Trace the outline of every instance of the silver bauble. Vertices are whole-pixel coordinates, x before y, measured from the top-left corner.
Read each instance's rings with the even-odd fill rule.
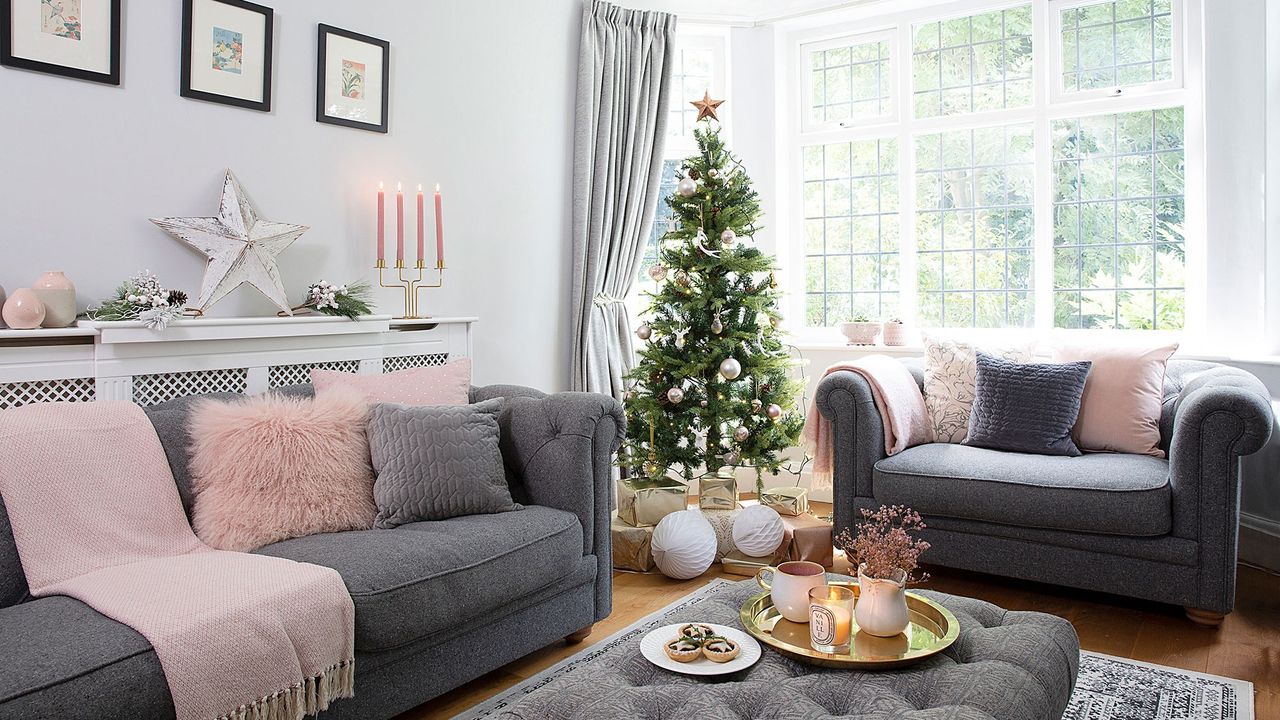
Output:
[[[739,425],[734,431],[733,437],[736,442],[742,443],[747,441],[750,436],[750,432],[747,427]]]
[[[726,358],[719,366],[719,373],[728,380],[733,380],[739,377],[742,372],[741,364],[735,358]]]
[[[688,273],[684,270],[680,270],[675,273],[675,279],[677,284],[683,287],[690,287],[692,281]]]
[[[779,419],[782,416],[783,412],[782,408],[776,404],[770,404],[766,410],[766,414],[770,419],[775,420]]]
[[[731,229],[727,229],[721,233],[721,243],[726,246],[732,246],[735,242],[737,238],[736,233]]]
[[[752,413],[758,413],[761,411],[763,404],[759,399],[754,399],[751,401]]]
[[[656,282],[662,282],[667,277],[667,268],[663,265],[657,264],[649,268],[648,273],[651,279]]]
[[[713,320],[710,326],[711,332],[717,335],[723,332],[724,328],[724,325],[718,314]]]
[[[650,339],[652,335],[652,327],[646,323],[643,323],[637,328],[635,332],[638,338],[646,341]]]
[[[683,401],[685,395],[683,390],[677,387],[672,387],[667,392],[667,399],[674,404],[678,404]]]
[[[740,462],[741,458],[740,454],[735,451],[724,454],[722,459],[725,465],[735,466]]]
[[[682,178],[679,182],[676,189],[678,195],[687,198],[693,196],[696,192],[697,189],[695,181],[689,178]]]

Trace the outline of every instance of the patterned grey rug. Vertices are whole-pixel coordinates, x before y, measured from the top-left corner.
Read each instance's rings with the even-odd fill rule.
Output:
[[[1063,720],[1254,720],[1252,683],[1224,677],[1192,672],[1084,651],[1082,655],[1076,686]],[[456,716],[454,720],[478,720],[495,717],[526,696],[623,645],[636,644],[648,630],[667,624],[669,615],[683,611],[737,583],[717,578],[707,585],[523,682]]]

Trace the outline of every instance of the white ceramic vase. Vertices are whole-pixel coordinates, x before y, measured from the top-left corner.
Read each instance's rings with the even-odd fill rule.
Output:
[[[905,575],[899,572],[894,579],[869,578],[864,572],[865,564],[859,567],[858,575],[860,592],[854,611],[855,619],[861,632],[878,637],[892,637],[905,631],[910,622],[905,593]]]
[[[65,328],[75,322],[77,314],[75,287],[62,271],[50,271],[45,273],[32,285],[32,289],[45,307],[45,317],[41,326],[48,328]]]
[[[881,323],[868,321],[840,322],[840,329],[847,339],[849,345],[874,345],[881,331]]]

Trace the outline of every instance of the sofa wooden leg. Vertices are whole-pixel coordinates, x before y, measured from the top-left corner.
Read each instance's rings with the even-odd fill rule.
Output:
[[[565,637],[565,643],[568,645],[575,645],[584,641],[591,633],[593,629],[593,626],[588,626]]]
[[[1216,627],[1220,626],[1225,618],[1225,614],[1196,608],[1186,607],[1184,609],[1187,617],[1193,622],[1200,625],[1210,627]]]

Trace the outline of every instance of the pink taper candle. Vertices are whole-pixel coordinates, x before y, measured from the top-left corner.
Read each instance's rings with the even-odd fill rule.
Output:
[[[377,214],[376,243],[377,259],[379,263],[383,263],[385,259],[385,196],[383,183],[380,182],[377,197]]]
[[[404,260],[405,239],[404,234],[404,201],[402,189],[402,185],[398,183],[396,196],[397,216],[397,267],[403,266]]]
[[[442,203],[440,188],[438,183],[435,188],[434,200],[435,206],[436,236],[437,267],[444,268],[443,242]]]
[[[422,185],[419,183],[417,195],[417,256],[419,268],[425,264],[425,226],[424,195]]]

